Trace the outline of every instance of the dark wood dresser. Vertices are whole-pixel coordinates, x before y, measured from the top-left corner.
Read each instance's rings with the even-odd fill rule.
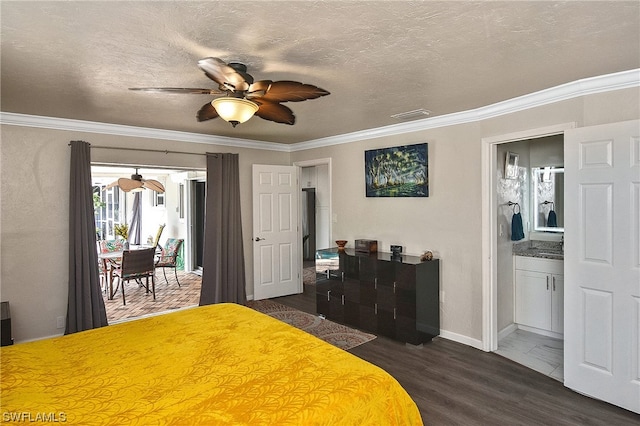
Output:
[[[323,315],[328,319],[380,335],[415,345],[429,341],[440,333],[439,309],[439,259],[421,262],[419,257],[406,255],[393,256],[389,253],[360,254],[352,249],[339,250],[335,248],[319,251],[316,257],[324,259],[335,257],[339,260],[339,267],[326,270],[317,276],[316,285],[316,297],[317,313]]]

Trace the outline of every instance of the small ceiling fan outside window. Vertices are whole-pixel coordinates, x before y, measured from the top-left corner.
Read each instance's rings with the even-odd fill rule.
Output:
[[[145,189],[149,189],[161,193],[165,193],[165,188],[159,181],[151,179],[143,179],[142,175],[138,174],[138,170],[136,167],[136,173],[130,176],[132,178],[120,178],[116,181],[106,186],[104,190],[117,186],[125,192],[134,192],[141,191]]]

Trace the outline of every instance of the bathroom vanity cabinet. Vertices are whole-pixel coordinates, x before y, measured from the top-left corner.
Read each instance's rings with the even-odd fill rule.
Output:
[[[554,337],[562,338],[564,329],[564,316],[563,312],[564,296],[564,275],[563,261],[550,259],[521,256],[515,256],[515,322],[521,326],[530,327],[529,331],[536,332]]]
[[[403,255],[395,256],[389,253],[362,254],[350,249],[339,251],[331,249],[317,252],[316,259],[326,259],[332,254],[339,258],[339,268],[335,270],[328,270],[326,274],[318,277],[316,284],[316,296],[317,312],[329,319],[359,328],[377,334],[415,345],[429,341],[440,333],[439,314],[439,259],[421,262],[419,257]]]

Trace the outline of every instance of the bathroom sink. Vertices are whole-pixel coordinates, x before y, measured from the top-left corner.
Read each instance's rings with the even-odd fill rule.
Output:
[[[513,250],[513,254],[518,256],[531,257],[545,258],[557,260],[564,260],[564,253],[561,244],[546,242],[534,242],[529,241],[514,245]]]

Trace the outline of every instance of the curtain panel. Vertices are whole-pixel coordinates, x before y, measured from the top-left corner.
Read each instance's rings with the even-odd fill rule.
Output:
[[[99,281],[98,260],[96,240],[96,229],[92,193],[90,147],[88,143],[81,141],[70,141],[71,151],[69,225],[69,264],[68,303],[65,334],[68,334],[108,325],[105,307]]]
[[[240,203],[239,164],[239,154],[233,154],[207,153],[207,186],[206,193],[203,268],[200,305],[204,305],[227,302],[246,304],[245,270]]]
[[[142,193],[140,192],[135,192],[134,197],[132,212],[132,217],[130,226],[129,231],[128,240],[130,244],[137,245],[141,245],[141,225],[142,205],[141,201]]]

